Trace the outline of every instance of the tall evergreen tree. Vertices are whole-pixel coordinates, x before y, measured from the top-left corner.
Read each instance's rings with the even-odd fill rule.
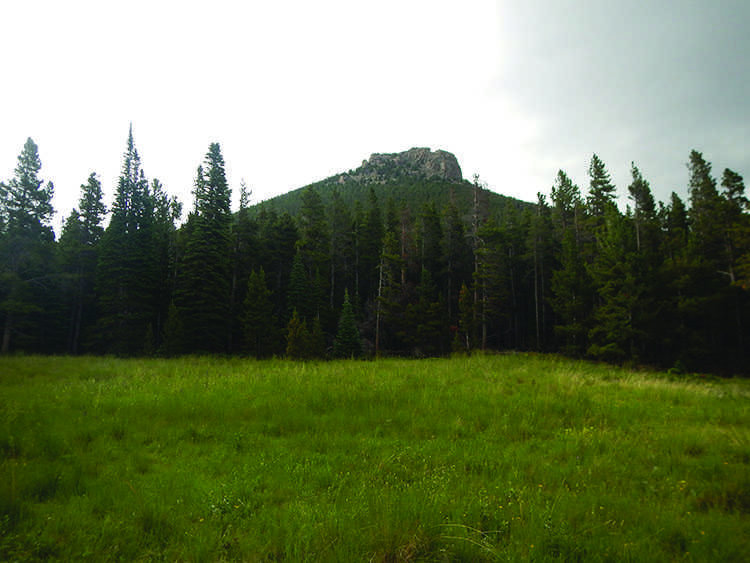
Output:
[[[95,276],[100,242],[104,232],[102,224],[106,213],[101,184],[96,175],[92,171],[86,184],[82,184],[79,205],[80,210],[74,209],[64,224],[58,247],[61,255],[62,267],[65,279],[69,316],[66,348],[69,353],[77,354],[80,349],[82,331],[86,325],[93,324],[95,317]]]
[[[334,356],[338,358],[358,358],[362,353],[362,347],[361,338],[357,326],[353,308],[349,298],[348,290],[345,289],[344,300],[339,320],[338,328],[334,344]]]
[[[180,312],[184,325],[187,349],[194,351],[213,353],[228,353],[232,325],[230,313],[231,245],[231,224],[232,220],[230,206],[231,192],[226,179],[224,160],[218,143],[211,143],[203,164],[198,170],[194,194],[195,200],[194,213],[178,275],[175,302]]]
[[[287,336],[286,355],[289,359],[296,360],[307,360],[313,357],[312,345],[310,332],[303,318],[302,320],[295,309],[287,325]]]
[[[548,301],[549,277],[553,267],[552,224],[550,208],[543,194],[539,193],[537,197],[537,204],[529,219],[529,231],[526,240],[526,257],[531,266],[533,301],[534,333],[534,347],[539,350],[546,349],[549,338],[549,326],[548,319],[552,317],[548,312]]]
[[[271,291],[267,288],[265,273],[262,267],[258,271],[253,270],[249,278],[244,305],[243,321],[245,340],[245,348],[251,355],[257,358],[269,357],[278,351],[277,333],[278,329],[271,299]]]
[[[635,237],[631,236],[630,224],[615,207],[610,207],[606,213],[604,226],[597,236],[598,253],[589,268],[595,290],[599,297],[599,302],[592,314],[593,327],[589,331],[590,344],[586,353],[596,358],[612,362],[620,362],[632,357],[636,346],[637,330],[634,324],[634,310],[640,296],[639,292],[642,288],[639,284],[632,264],[635,251],[633,245]]]
[[[557,261],[559,265],[552,273],[550,286],[551,292],[550,303],[557,317],[554,327],[555,334],[560,341],[558,348],[569,355],[582,355],[588,347],[587,339],[588,327],[592,306],[592,294],[591,281],[585,264],[583,226],[584,218],[582,202],[579,189],[564,172],[560,171],[551,193],[553,208],[552,214],[556,240],[558,240]]]
[[[329,256],[330,265],[329,286],[329,304],[331,308],[342,299],[345,288],[353,286],[354,280],[354,227],[351,215],[338,190],[334,189],[331,195],[331,200],[329,210],[330,239]]]
[[[289,315],[296,311],[299,317],[304,321],[312,321],[315,315],[314,293],[311,290],[312,284],[305,267],[303,261],[302,253],[298,250],[294,257],[291,270],[287,295],[287,306]]]
[[[50,223],[53,214],[52,199],[54,188],[51,182],[46,183],[38,177],[41,165],[37,146],[30,137],[26,142],[18,158],[14,177],[0,189],[2,197],[0,203],[0,318],[2,322],[2,340],[0,352],[5,353],[10,352],[12,337],[22,337],[21,347],[33,350],[43,344],[45,324],[42,319],[44,301],[51,291],[51,269],[54,235]]]
[[[595,154],[591,158],[588,172],[590,180],[589,193],[587,203],[590,214],[595,217],[603,217],[608,208],[615,204],[615,186],[612,184],[610,175],[603,161]]]
[[[381,207],[375,191],[371,186],[369,191],[368,204],[361,226],[358,231],[359,259],[359,294],[363,300],[374,297],[377,283],[377,269],[384,233],[384,225]]]
[[[723,238],[721,216],[721,203],[715,180],[711,172],[712,165],[704,159],[702,153],[692,150],[688,161],[689,181],[688,187],[690,198],[690,208],[689,215],[691,223],[690,236],[690,244],[694,259],[706,262],[716,269],[720,269],[723,246]]]
[[[293,260],[297,252],[298,231],[295,222],[289,213],[285,212],[280,215],[273,210],[263,208],[258,217],[260,262],[266,274],[268,286],[271,291],[274,304],[274,313],[280,318],[288,318],[286,299]]]
[[[250,191],[243,180],[240,184],[239,208],[233,219],[231,230],[231,239],[232,249],[231,264],[230,309],[232,317],[232,334],[229,346],[230,352],[242,349],[244,344],[243,311],[242,303],[244,302],[250,276],[252,272],[260,266],[260,248],[257,218],[251,214],[249,207]]]

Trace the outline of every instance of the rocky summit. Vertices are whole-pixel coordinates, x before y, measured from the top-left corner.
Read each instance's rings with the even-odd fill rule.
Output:
[[[338,179],[339,183],[343,183],[347,181],[370,182],[381,182],[406,176],[443,179],[442,180],[461,182],[463,178],[460,166],[456,158],[452,153],[441,150],[433,151],[429,148],[413,148],[407,151],[399,153],[373,154],[357,169],[340,175]]]

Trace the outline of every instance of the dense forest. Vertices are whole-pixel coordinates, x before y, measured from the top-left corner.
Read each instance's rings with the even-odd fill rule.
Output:
[[[66,218],[58,240],[51,226],[53,183],[41,180],[39,149],[30,138],[22,149],[13,178],[0,184],[0,325],[3,353],[151,355],[232,354],[260,357],[283,356],[300,359],[391,355],[432,356],[477,350],[523,350],[552,352],[622,364],[723,373],[748,373],[746,353],[750,348],[750,211],[742,176],[726,168],[718,181],[701,152],[691,151],[687,165],[687,203],[674,192],[667,203],[655,201],[648,181],[633,164],[625,211],[618,207],[616,189],[602,159],[592,155],[586,194],[561,170],[548,194],[529,204],[488,192],[479,181],[448,181],[394,174],[381,182],[321,182],[296,191],[284,198],[251,206],[249,189],[241,185],[238,211],[230,209],[231,193],[219,144],[212,143],[196,173],[192,204],[183,221],[182,204],[169,196],[158,180],[146,178],[130,131],[111,210],[104,207],[102,185],[94,172],[81,187],[78,207]]]

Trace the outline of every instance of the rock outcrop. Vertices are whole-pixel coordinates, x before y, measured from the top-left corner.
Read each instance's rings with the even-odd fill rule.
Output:
[[[414,177],[435,178],[443,180],[459,182],[463,179],[461,169],[454,154],[442,150],[432,151],[428,148],[413,148],[405,152],[385,154],[374,153],[369,159],[363,161],[362,165],[355,170],[340,175],[338,179],[340,184],[350,180],[361,182],[383,182],[408,176]]]

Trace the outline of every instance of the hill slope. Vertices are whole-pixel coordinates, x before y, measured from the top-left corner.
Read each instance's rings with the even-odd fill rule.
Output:
[[[301,205],[301,195],[305,189],[312,188],[316,190],[326,205],[334,192],[338,192],[344,202],[350,205],[360,202],[364,205],[372,188],[382,204],[390,199],[401,206],[417,212],[426,202],[432,202],[439,210],[452,199],[462,215],[469,216],[473,207],[475,185],[463,179],[460,166],[454,154],[442,150],[432,151],[428,148],[414,148],[401,153],[373,154],[359,168],[338,174],[262,202],[253,207],[257,210],[264,207],[271,207],[279,211],[296,215]],[[489,214],[500,213],[509,204],[521,209],[532,204],[481,188],[479,192],[479,205]]]

